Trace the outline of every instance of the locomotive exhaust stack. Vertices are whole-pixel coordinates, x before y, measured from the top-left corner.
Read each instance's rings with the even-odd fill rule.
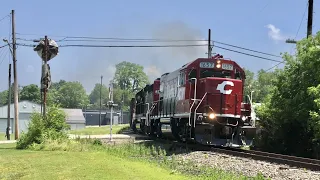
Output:
[[[140,131],[151,136],[162,136],[162,127],[165,125],[170,126],[172,135],[179,141],[184,141],[188,139],[192,139],[205,144],[224,146],[230,145],[235,146],[251,145],[255,134],[255,128],[251,121],[251,104],[243,103],[244,91],[245,73],[241,67],[235,62],[231,60],[225,60],[221,55],[217,55],[211,58],[199,58],[170,73],[165,73],[152,84],[148,85],[137,93],[132,103],[131,113],[133,129],[136,130],[137,124],[140,124]]]

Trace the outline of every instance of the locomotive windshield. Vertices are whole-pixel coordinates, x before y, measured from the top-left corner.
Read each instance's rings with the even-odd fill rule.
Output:
[[[213,70],[201,70],[200,73],[200,78],[213,77],[227,78],[231,78],[231,72],[229,71],[216,71],[212,69]]]

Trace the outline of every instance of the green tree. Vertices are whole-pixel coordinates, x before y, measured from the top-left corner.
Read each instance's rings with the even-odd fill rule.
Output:
[[[274,87],[274,83],[276,79],[276,73],[279,71],[270,72],[266,72],[266,71],[262,69],[258,71],[257,79],[255,80],[256,84],[254,95],[254,102],[264,102],[264,101],[267,96],[272,90]]]
[[[145,87],[145,85],[150,82],[148,82],[148,78],[144,71],[143,70],[143,66],[137,64],[124,61],[116,65],[116,70],[114,78],[115,82],[114,91],[114,102],[120,105],[119,109],[121,106],[123,110],[127,110],[131,99],[134,95],[136,92]]]
[[[67,81],[63,80],[58,81],[60,82],[52,82],[52,83],[48,90],[47,95],[47,104],[50,105],[60,104],[59,101],[59,91],[61,87],[67,83]]]
[[[258,111],[258,115],[261,119],[262,131],[260,145],[267,150],[289,154],[308,157],[315,156],[318,146],[314,141],[318,135],[318,126],[314,125],[318,123],[317,116],[309,113],[319,112],[319,108],[315,102],[318,98],[315,88],[320,84],[320,32],[315,35],[317,36],[302,40],[297,43],[297,52],[295,56],[292,56],[287,53],[283,56],[286,61],[286,65],[282,71],[278,71],[275,76],[274,88],[272,88],[270,97],[266,98],[266,102]]]
[[[3,106],[8,104],[8,93],[9,91],[7,90],[3,90],[5,91],[0,92],[0,106]],[[13,83],[10,88],[11,90],[11,103],[13,103],[14,98]]]
[[[251,91],[254,91],[255,90],[256,82],[254,78],[254,72],[251,71],[244,68],[245,73],[246,77],[244,87],[244,98],[246,99],[249,94],[249,96],[251,95]]]
[[[317,86],[308,88],[308,94],[314,97],[314,103],[316,107],[316,110],[312,111],[310,111],[311,120],[310,122],[310,126],[314,128],[314,136],[312,140],[312,143],[315,145],[313,146],[314,152],[314,157],[318,158],[319,160],[320,156],[320,109],[320,85]]]
[[[102,104],[103,104],[107,103],[108,99],[109,92],[108,88],[104,85],[101,86],[101,84],[97,83],[94,88],[91,92],[89,96],[90,104],[91,104],[91,108],[99,108],[100,104],[100,86],[101,88],[101,94]]]
[[[55,101],[61,105],[61,107],[66,108],[82,108],[89,104],[89,99],[84,88],[80,82],[65,82],[57,91],[53,90],[52,94],[56,96],[55,98],[54,96]]]
[[[20,100],[26,100],[31,101],[35,103],[40,103],[41,96],[40,93],[40,89],[37,85],[33,84],[32,84],[22,87],[22,89],[20,93]]]
[[[148,78],[146,74],[145,74],[143,70],[143,66],[137,64],[124,61],[116,65],[115,80],[116,85],[121,89],[126,89],[132,91],[130,92],[135,92],[139,90],[145,86],[148,82]]]

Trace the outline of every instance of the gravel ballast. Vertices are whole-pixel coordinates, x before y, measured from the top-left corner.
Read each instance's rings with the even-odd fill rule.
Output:
[[[180,160],[185,161],[191,161],[195,163],[200,166],[207,166],[238,174],[242,174],[246,176],[252,177],[257,175],[260,171],[264,177],[269,178],[276,180],[295,180],[299,179],[300,180],[305,179],[320,180],[320,171],[313,171],[291,167],[287,165],[270,163],[271,162],[260,161],[247,158],[238,157],[225,154],[221,153],[202,151],[197,151],[195,152],[180,154],[176,155]]]

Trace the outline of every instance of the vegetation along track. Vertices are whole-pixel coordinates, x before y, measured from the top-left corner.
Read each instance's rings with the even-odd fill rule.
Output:
[[[220,153],[224,153],[230,155],[242,157],[247,158],[251,158],[256,160],[267,161],[272,163],[285,164],[290,166],[299,168],[303,168],[315,171],[320,171],[320,160],[285,155],[265,152],[262,151],[248,150],[236,148],[226,147],[221,147],[205,145],[199,144],[191,141],[187,143],[178,142],[176,141],[171,141],[174,139],[170,138],[157,138],[151,137],[149,138],[160,143],[168,143],[172,144],[171,150],[172,148],[177,149],[177,148],[190,150],[193,151],[212,151]]]

